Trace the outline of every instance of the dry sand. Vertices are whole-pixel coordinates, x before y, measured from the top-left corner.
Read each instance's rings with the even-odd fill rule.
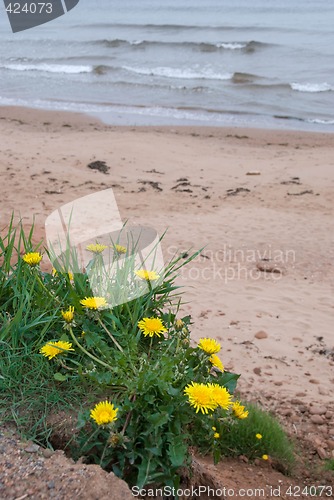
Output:
[[[130,128],[110,127],[86,116],[13,108],[0,108],[1,230],[7,225],[13,209],[28,227],[35,216],[36,238],[44,236],[44,220],[56,208],[79,197],[109,188],[113,188],[123,221],[129,219],[156,228],[161,235],[168,228],[163,244],[165,258],[169,259],[176,250],[184,252],[205,247],[200,256],[181,273],[180,284],[184,285],[185,313],[193,316],[192,336],[195,341],[202,337],[214,337],[222,343],[221,357],[226,368],[241,374],[239,388],[252,399],[272,398],[282,403],[296,399],[310,405],[326,405],[333,402],[334,376],[334,268],[334,196],[333,136],[329,134],[218,128],[148,127]],[[86,167],[94,160],[105,161],[110,168],[107,174]],[[264,265],[277,272],[261,271]],[[260,175],[246,175],[256,170]]]

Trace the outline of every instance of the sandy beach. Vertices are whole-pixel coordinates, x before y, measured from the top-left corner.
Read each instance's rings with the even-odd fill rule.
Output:
[[[328,405],[333,401],[334,377],[334,351],[333,328],[334,311],[333,152],[333,135],[327,134],[249,129],[162,127],[109,127],[89,116],[14,108],[0,108],[1,231],[5,228],[13,212],[29,228],[34,218],[36,241],[44,236],[45,218],[61,205],[88,194],[109,188],[113,189],[123,221],[130,220],[153,227],[161,234],[167,229],[162,245],[166,262],[176,252],[187,252],[205,247],[199,256],[182,271],[179,282],[184,288],[184,313],[193,317],[192,335],[195,342],[201,337],[214,337],[222,343],[222,358],[226,369],[241,373],[240,390],[251,399],[261,401],[273,399],[281,406],[296,399],[309,405]],[[93,161],[103,161],[110,169],[105,173],[86,167]]]

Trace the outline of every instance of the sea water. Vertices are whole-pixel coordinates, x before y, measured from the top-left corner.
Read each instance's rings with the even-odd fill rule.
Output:
[[[48,109],[78,111],[97,115],[109,124],[144,125],[175,125],[246,126],[305,129],[334,132],[334,0],[187,0],[80,0],[79,4],[67,14],[47,24],[15,34],[11,32],[4,6],[0,1],[0,105],[19,105]]]

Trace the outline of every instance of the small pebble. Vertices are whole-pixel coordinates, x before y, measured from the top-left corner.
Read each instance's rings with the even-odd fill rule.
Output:
[[[316,450],[320,458],[323,460],[327,458],[327,454],[325,450],[321,447],[318,447]]]
[[[318,415],[311,415],[310,420],[313,423],[319,425],[324,424],[324,418],[323,420],[322,416]]]
[[[322,415],[326,414],[327,410],[327,408],[326,407],[318,406],[312,406],[311,408],[310,406],[309,413],[312,415]]]
[[[45,458],[49,458],[54,455],[54,451],[50,449],[46,448],[42,450],[42,453]]]
[[[39,445],[32,443],[25,447],[24,450],[25,452],[30,453],[37,453],[39,451],[40,447]]]
[[[265,331],[261,330],[259,331],[255,334],[255,338],[258,339],[263,339],[268,338],[268,334]]]

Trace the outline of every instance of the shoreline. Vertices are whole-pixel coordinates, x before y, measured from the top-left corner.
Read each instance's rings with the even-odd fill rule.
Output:
[[[42,123],[52,117],[55,125],[65,124],[70,121],[72,125],[81,126],[85,125],[98,126],[109,129],[132,130],[155,130],[170,131],[177,130],[191,133],[194,130],[209,131],[211,135],[215,132],[217,133],[213,135],[220,135],[225,131],[240,131],[240,135],[247,133],[257,138],[271,136],[275,134],[282,139],[286,135],[293,139],[299,139],[301,135],[319,137],[326,137],[334,135],[334,131],[318,131],[299,129],[273,128],[254,126],[219,125],[215,126],[211,125],[180,125],[170,124],[158,125],[154,124],[146,125],[133,125],[129,124],[125,125],[114,124],[106,122],[96,113],[90,113],[67,110],[53,110],[24,106],[0,105],[0,120],[10,120],[25,121],[36,120]]]
[[[11,108],[15,109],[30,110],[37,113],[42,113],[44,112],[54,114],[77,115],[86,116],[92,120],[96,120],[107,126],[114,127],[136,127],[140,128],[145,127],[158,127],[195,128],[224,129],[265,130],[287,132],[325,134],[334,134],[334,122],[329,124],[318,122],[306,121],[302,119],[286,116],[273,115],[271,116],[259,115],[256,121],[250,121],[246,122],[237,118],[241,116],[239,113],[232,114],[226,113],[226,121],[220,121],[213,122],[202,120],[193,120],[190,118],[179,119],[175,123],[171,123],[171,118],[162,116],[140,114],[115,110],[111,111],[94,111],[70,109],[63,110],[30,106],[31,105],[1,104],[0,102],[0,109],[7,109]]]
[[[185,287],[183,313],[193,315],[192,337],[195,343],[201,337],[212,336],[222,343],[222,362],[227,369],[241,374],[240,390],[259,400],[268,397],[289,401],[295,398],[307,403],[324,404],[332,401],[334,357],[332,339],[332,327],[334,316],[333,290],[334,284],[332,231],[334,204],[333,195],[334,179],[332,166],[333,143],[331,134],[294,131],[204,127],[129,127],[109,126],[86,115],[6,107],[0,109],[0,131],[3,145],[0,154],[2,189],[0,220],[2,231],[14,211],[22,216],[23,224],[29,228],[34,216],[37,242],[44,237],[44,220],[53,210],[70,201],[104,189],[113,190],[123,221],[128,220],[154,227],[161,236],[168,229],[162,243],[166,262],[178,250],[184,252],[205,247],[201,254],[179,277],[179,284]],[[261,271],[266,259],[276,260],[280,273]],[[104,161],[109,168],[107,174],[87,167],[92,161]],[[99,214],[103,218],[103,207],[99,207]]]

